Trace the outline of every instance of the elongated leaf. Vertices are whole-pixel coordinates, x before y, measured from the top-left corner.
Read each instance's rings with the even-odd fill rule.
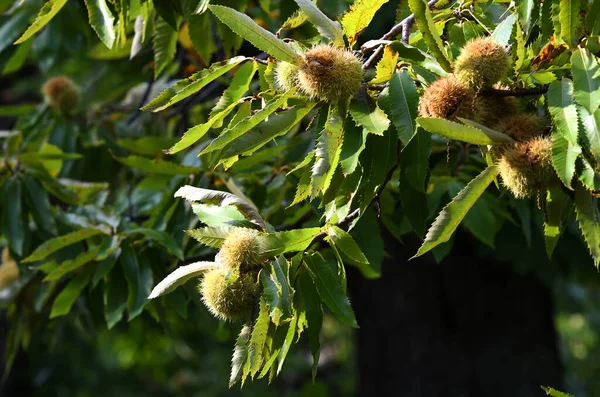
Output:
[[[398,133],[398,136],[404,145],[406,146],[416,131],[416,119],[418,112],[418,108],[419,98],[416,86],[408,71],[404,70],[394,74],[390,80],[389,85],[389,109],[387,110]]]
[[[141,110],[157,112],[165,109],[197,92],[208,84],[237,66],[247,58],[242,56],[238,56],[222,62],[212,64],[211,67],[200,71],[187,78],[178,81],[170,87],[161,92],[156,98],[142,108]]]
[[[108,48],[112,48],[116,37],[114,26],[114,18],[112,13],[107,5],[106,0],[85,0],[86,7],[87,7],[90,24],[100,39]]]
[[[46,241],[41,245],[35,249],[33,253],[22,261],[24,263],[37,261],[42,259],[64,247],[103,233],[101,230],[93,228],[84,228]]]
[[[81,272],[69,282],[57,297],[51,309],[50,318],[53,318],[68,314],[77,299],[90,280],[94,270],[92,267],[89,267]]]
[[[469,210],[499,173],[497,166],[490,166],[474,179],[462,190],[458,194],[440,213],[428,231],[425,240],[414,257],[420,256],[424,254],[440,244],[448,241]]]
[[[589,113],[593,114],[598,108],[600,104],[600,68],[596,59],[586,48],[579,48],[572,55],[571,60],[574,89],[573,93],[575,100],[585,108]]]
[[[366,146],[367,135],[370,133],[364,129],[357,127],[352,120],[347,119],[344,128],[344,139],[342,143],[340,158],[340,162],[343,171],[346,175],[351,174],[355,171],[359,163],[359,158]]]
[[[244,368],[246,361],[248,357],[248,343],[250,339],[251,333],[251,329],[249,325],[245,325],[242,329],[238,337],[235,345],[234,352],[232,358],[232,365],[230,378],[229,383],[229,387],[231,387],[239,380],[247,376],[247,372],[244,376]]]
[[[360,248],[356,243],[350,234],[345,231],[341,229],[337,226],[333,225],[328,228],[327,231],[328,236],[334,241],[336,246],[339,250],[342,253],[352,262],[360,264],[369,264],[368,260],[362,252]]]
[[[313,255],[304,257],[304,261],[315,284],[320,296],[337,318],[346,324],[356,328],[358,327],[350,302],[346,295],[338,277],[331,264],[327,263],[319,253]]]
[[[343,119],[337,107],[331,105],[329,111],[328,118],[324,128],[320,134],[317,142],[315,154],[315,162],[312,169],[312,178],[311,197],[316,197],[321,191],[326,191],[330,183],[334,173],[339,163],[341,152],[343,137]]]
[[[388,2],[388,0],[356,0],[349,10],[342,16],[342,25],[351,47],[356,43],[358,36],[371,22],[376,12],[380,9],[382,5]]]
[[[501,23],[497,25],[492,34],[491,37],[494,41],[504,46],[508,45],[510,38],[512,34],[513,27],[517,19],[517,15],[512,14],[505,18]],[[526,0],[531,1],[533,0]]]
[[[260,110],[254,114],[241,120],[231,128],[227,128],[200,153],[204,154],[225,148],[229,144],[243,135],[255,127],[266,118],[273,113],[286,102],[289,97],[295,92],[291,90],[286,93],[272,99]]]
[[[282,40],[278,38],[272,33],[264,29],[258,25],[248,16],[233,9],[224,6],[212,5],[207,6],[217,17],[222,22],[237,34],[252,44],[257,48],[280,60],[290,63],[297,63],[300,59],[299,55],[286,43]]]
[[[546,199],[544,223],[544,235],[546,251],[549,259],[551,258],[555,247],[563,230],[562,223],[563,213],[566,203],[566,196],[559,188],[553,188],[548,190]]]
[[[264,254],[269,257],[274,257],[289,252],[304,251],[321,231],[321,228],[306,228],[304,229],[299,229],[273,233],[262,235],[261,239],[264,245]]]
[[[423,38],[429,49],[441,66],[446,72],[452,72],[452,67],[445,49],[435,26],[431,13],[425,0],[409,0],[408,3],[411,10],[415,16],[416,23],[423,36]]]
[[[217,248],[221,247],[225,239],[230,233],[234,232],[236,228],[227,226],[221,226],[219,227],[209,227],[185,231],[189,236],[206,245],[210,247]]]
[[[159,159],[149,159],[144,157],[132,155],[134,156],[122,157],[112,156],[118,161],[127,166],[141,170],[145,172],[167,175],[186,175],[196,174],[201,171],[199,168],[181,165],[176,163]]]
[[[159,17],[155,24],[155,30],[153,38],[153,45],[155,69],[155,79],[159,77],[162,72],[173,60],[175,55],[177,43],[178,31],[174,29],[170,24],[163,19]],[[175,26],[179,26],[179,18],[177,18],[175,22]]]
[[[264,221],[254,206],[247,201],[233,194],[227,192],[198,188],[187,185],[178,189],[174,196],[183,198],[191,202],[198,202],[206,204],[219,205],[223,206],[232,205],[236,207],[244,216],[249,221],[259,226],[264,230],[266,230],[266,226]]]
[[[25,199],[28,200],[28,206],[38,227],[46,231],[52,235],[56,235],[57,233],[56,224],[53,216],[49,199],[47,194],[38,181],[30,177],[24,177]]]
[[[600,18],[596,17],[600,14],[600,0],[594,0],[592,5],[591,5],[587,14],[586,25],[588,29],[592,35],[597,35],[600,31]]]
[[[262,357],[270,322],[270,317],[266,302],[263,297],[260,301],[260,305],[259,314],[254,324],[251,337],[250,338],[248,346],[248,350],[250,366],[250,374],[253,378],[260,369],[263,360]]]
[[[397,64],[399,57],[397,53],[388,45],[385,45],[382,57],[378,62],[376,66],[375,73],[375,77],[369,82],[372,84],[379,84],[388,82],[392,77],[396,70]]]
[[[596,110],[593,114],[588,113],[586,109],[581,106],[578,106],[579,113],[583,127],[583,140],[587,149],[592,155],[596,162],[600,164],[600,109]]]
[[[570,187],[575,170],[575,162],[581,151],[578,140],[578,119],[577,110],[573,100],[573,85],[571,81],[566,78],[561,81],[556,81],[550,84],[549,89],[547,94],[548,108],[553,120],[554,128],[552,129],[553,149],[552,147],[553,164],[559,177],[566,186]]]
[[[36,18],[33,22],[23,34],[20,38],[16,40],[14,44],[20,44],[26,41],[46,25],[62,8],[66,4],[67,0],[49,0],[44,4]]]
[[[105,281],[103,294],[104,306],[104,316],[109,330],[120,321],[127,306],[128,291],[126,281],[122,271],[118,266],[108,275],[108,279]]]
[[[16,177],[11,177],[6,180],[3,187],[2,207],[2,234],[7,240],[10,248],[19,255],[23,255],[23,247],[25,239],[25,225],[23,221],[22,190],[22,182],[20,178]]]
[[[581,0],[560,0],[560,5],[559,20],[561,29],[560,30],[560,34],[563,40],[570,46],[574,46],[577,40],[576,33],[578,28],[579,20],[578,16],[581,5]]]
[[[597,172],[587,160],[585,157],[580,157],[577,159],[576,170],[577,177],[589,191],[600,192],[600,172]]]
[[[247,62],[243,64],[237,69],[229,86],[223,93],[221,97],[209,115],[209,119],[215,119],[213,124],[215,129],[222,126],[222,120],[227,114],[222,114],[224,110],[228,109],[233,104],[238,102],[248,90],[251,82],[258,68],[258,64],[255,62]]]
[[[532,22],[537,21],[537,15],[534,15],[534,10],[536,6],[536,0],[517,0],[516,2],[519,18],[525,32],[529,32]]]
[[[183,260],[183,251],[179,246],[177,242],[172,236],[167,233],[163,231],[146,228],[137,228],[132,230],[128,230],[121,233],[124,236],[135,234],[142,234],[145,236],[150,238],[165,248],[173,255],[182,260]]]
[[[320,336],[323,320],[323,313],[321,301],[318,293],[309,273],[305,267],[301,267],[298,271],[297,278],[299,285],[297,289],[301,293],[304,306],[306,313],[306,317],[308,325],[307,329],[311,354],[313,358],[312,372],[313,380],[316,376],[320,354]]]
[[[364,91],[360,91],[362,92],[351,101],[349,110],[352,117],[358,126],[362,126],[371,133],[378,135],[383,135],[390,123],[390,121],[387,116],[370,96]]]
[[[310,0],[295,0],[299,7],[303,11],[307,18],[317,29],[321,35],[333,41],[335,45],[343,46],[343,32],[339,22],[332,21]]]
[[[600,212],[598,208],[598,199],[590,194],[583,186],[577,185],[575,189],[575,204],[577,219],[578,223],[591,254],[594,261],[594,265],[598,268],[599,266],[600,254]]]
[[[282,286],[278,281],[271,265],[269,267],[262,269],[260,273],[260,279],[263,290],[263,295],[269,311],[269,314],[274,324],[278,326],[283,313],[281,301]]]
[[[267,120],[260,124],[254,129],[234,141],[224,154],[228,157],[241,155],[246,156],[250,156],[256,151],[279,136],[283,136],[302,120],[314,107],[317,103],[308,101],[305,104],[296,106],[284,111],[270,116]]]
[[[185,266],[181,266],[171,273],[156,285],[147,299],[152,299],[171,292],[179,286],[184,284],[189,280],[200,276],[204,272],[219,266],[219,265],[214,262],[196,262]]]
[[[192,210],[204,224],[211,227],[230,226],[242,226],[246,221],[245,217],[233,206],[220,206],[208,205],[197,203],[192,203]]]
[[[87,252],[85,252],[77,256],[76,258],[62,262],[58,267],[53,270],[45,277],[43,281],[55,281],[59,279],[65,275],[81,267],[94,260],[98,254],[100,247],[96,247],[95,249],[91,249]]]
[[[150,294],[153,286],[152,275],[152,271],[148,266],[147,261],[138,261],[138,257],[132,247],[126,241],[122,247],[122,252],[120,258],[120,262],[122,266],[128,286],[128,291],[127,306],[129,314],[129,320],[131,320],[139,315],[148,301],[147,298]]]
[[[542,388],[546,393],[548,395],[552,397],[576,397],[572,395],[567,393],[561,392],[550,387],[542,387]]]
[[[459,124],[445,119],[435,118],[420,117],[416,119],[418,124],[430,133],[434,133],[445,137],[449,139],[458,140],[469,143],[480,145],[507,144],[515,141],[507,135],[487,128],[483,129]]]

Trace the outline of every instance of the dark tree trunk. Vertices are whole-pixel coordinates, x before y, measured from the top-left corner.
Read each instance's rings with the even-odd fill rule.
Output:
[[[546,395],[539,386],[544,385],[560,388],[562,381],[562,368],[553,320],[553,302],[548,289],[532,276],[521,276],[514,274],[510,265],[497,263],[471,255],[469,247],[460,252],[454,251],[438,266],[430,256],[409,261],[409,254],[416,252],[412,244],[403,245],[395,241],[387,241],[386,250],[393,259],[384,260],[382,278],[368,281],[355,271],[349,273],[349,287],[353,305],[360,327],[357,333],[359,385],[358,396],[447,397],[525,397]]]

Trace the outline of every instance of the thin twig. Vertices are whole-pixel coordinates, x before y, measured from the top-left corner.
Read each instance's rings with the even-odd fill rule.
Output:
[[[380,40],[391,40],[398,36],[398,35],[402,33],[402,40],[404,43],[408,43],[409,38],[412,26],[415,22],[415,18],[414,14],[411,14],[393,27],[392,29],[382,36]],[[381,45],[376,48],[374,52],[363,65],[363,69],[367,69],[372,66],[375,62],[381,55],[383,52],[384,45]],[[427,4],[430,9],[440,0],[430,0]],[[363,50],[364,53],[367,50]]]
[[[511,97],[509,96],[519,97],[544,94],[548,91],[548,84],[543,86],[528,89],[512,90],[490,89],[483,90],[481,93],[482,96],[493,97]]]

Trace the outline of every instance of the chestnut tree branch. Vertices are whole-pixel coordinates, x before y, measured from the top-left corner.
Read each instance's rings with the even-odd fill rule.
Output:
[[[392,29],[382,36],[380,40],[392,40],[400,34],[402,33],[402,40],[404,43],[408,43],[409,38],[412,27],[415,21],[415,17],[414,14],[411,14],[393,27]],[[384,46],[383,45],[379,45],[374,52],[363,65],[363,69],[367,69],[373,65],[378,58],[382,55]],[[430,0],[427,4],[430,9],[440,0]],[[367,50],[363,50],[364,53]]]

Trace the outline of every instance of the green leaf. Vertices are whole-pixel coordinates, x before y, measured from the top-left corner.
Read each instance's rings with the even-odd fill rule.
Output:
[[[90,24],[100,39],[109,49],[113,46],[116,36],[114,28],[114,17],[105,0],[84,0],[87,7]]]
[[[199,168],[181,165],[177,163],[158,159],[149,159],[144,157],[132,155],[127,157],[121,157],[113,156],[115,160],[129,167],[139,169],[145,172],[167,175],[183,175],[185,176],[193,174],[197,174],[201,171]]]
[[[248,373],[244,374],[244,366],[248,357],[248,343],[250,339],[251,333],[251,326],[245,325],[242,329],[236,341],[234,352],[232,358],[232,365],[230,378],[229,383],[229,387],[231,387],[239,380],[246,377]]]
[[[58,280],[67,274],[77,269],[94,260],[99,253],[100,247],[97,247],[86,252],[79,254],[76,258],[62,262],[59,266],[52,270],[43,280],[45,282]]]
[[[515,23],[517,19],[517,15],[512,14],[505,18],[501,23],[497,25],[492,34],[491,37],[494,41],[504,46],[508,45],[511,37],[513,28]],[[526,0],[530,2],[533,0]]]
[[[93,267],[88,267],[71,279],[64,289],[60,293],[55,300],[51,310],[50,317],[52,319],[69,313],[73,305],[83,290],[89,282],[94,271]]]
[[[121,252],[121,248],[117,248],[117,249],[109,254],[106,258],[101,260],[97,263],[96,270],[93,277],[92,283],[94,289],[99,282],[99,281],[103,279],[110,273],[119,257]]]
[[[321,228],[316,227],[314,228],[308,228],[285,231],[265,234],[260,237],[264,243],[264,254],[268,257],[273,257],[281,255],[288,252],[304,251],[311,243],[318,234],[321,233]]]
[[[241,155],[246,156],[251,156],[254,152],[273,140],[278,137],[284,135],[296,125],[316,106],[315,102],[308,101],[302,105],[298,105],[276,114],[270,116],[267,120],[260,124],[254,129],[234,141],[225,152],[225,156],[230,157]]]
[[[34,21],[27,29],[20,38],[16,40],[14,44],[20,44],[26,41],[46,25],[62,8],[66,4],[67,0],[50,0],[45,2],[39,13]]]
[[[182,260],[183,260],[183,252],[174,237],[170,235],[166,232],[159,230],[152,229],[146,228],[135,228],[137,229],[128,230],[121,233],[124,236],[128,236],[134,234],[142,234],[147,237],[150,238],[165,248],[173,255]]]
[[[2,234],[6,239],[10,248],[19,256],[23,255],[23,248],[25,240],[25,224],[23,221],[22,188],[22,182],[20,178],[14,176],[8,178],[4,184],[2,198]]]
[[[322,191],[326,191],[330,183],[334,173],[339,163],[341,152],[344,131],[343,128],[344,118],[340,113],[338,108],[331,104],[329,111],[328,118],[323,130],[321,131],[316,145],[315,158],[315,162],[312,169],[312,176],[311,197],[316,197]]]
[[[350,234],[334,225],[327,228],[328,242],[333,245],[340,254],[343,261],[357,267],[366,278],[376,278],[381,275],[371,267],[368,260],[358,245],[354,240]]]
[[[561,392],[554,389],[550,387],[542,387],[542,388],[546,393],[548,395],[552,397],[576,397],[570,394]]]
[[[359,163],[360,156],[366,146],[366,140],[369,133],[366,129],[357,127],[353,121],[347,118],[344,127],[344,138],[342,145],[340,156],[340,162],[343,172],[347,175],[352,174],[356,169]],[[310,178],[307,183],[310,184]]]
[[[356,43],[358,36],[363,30],[369,26],[376,12],[380,9],[382,5],[388,2],[388,0],[356,0],[349,10],[342,16],[342,25],[351,47]]]
[[[196,202],[215,205],[226,206],[231,205],[237,208],[240,213],[249,221],[259,226],[262,230],[266,230],[266,224],[254,206],[246,200],[228,192],[198,188],[187,185],[178,189],[174,196],[183,198],[190,202]]]
[[[37,180],[28,176],[24,177],[25,199],[27,200],[29,209],[38,227],[52,235],[56,235],[57,233],[56,224],[54,219],[48,195]]]
[[[0,54],[7,48],[9,48],[18,37],[21,32],[25,29],[29,22],[31,15],[28,9],[21,8],[21,12],[14,12],[8,20],[5,19],[0,27]],[[20,105],[11,105],[15,107]],[[1,111],[0,112],[3,115]]]
[[[236,227],[224,226],[218,227],[208,227],[197,229],[187,230],[186,232],[189,236],[206,245],[213,248],[220,248],[228,235],[233,232],[237,229]]]
[[[248,58],[242,56],[238,56],[222,62],[214,63],[208,68],[200,71],[187,78],[180,80],[162,92],[148,104],[141,108],[143,110],[157,112],[165,109],[194,94],[211,82],[231,70],[242,62]]]
[[[586,25],[588,29],[592,35],[597,35],[600,31],[600,18],[597,17],[600,13],[600,0],[594,0],[593,3],[589,9],[586,20]]]
[[[425,0],[409,0],[408,3],[411,10],[415,16],[416,23],[423,36],[424,41],[443,69],[447,72],[452,72],[452,67],[447,54],[437,30],[429,8]]]
[[[297,276],[297,281],[299,285],[297,289],[301,295],[306,313],[306,317],[308,325],[307,329],[311,354],[313,358],[312,375],[314,380],[317,372],[320,353],[320,336],[323,320],[323,312],[320,298],[315,286],[308,272],[305,267],[301,267],[298,271]]]
[[[109,275],[104,285],[104,316],[109,330],[122,319],[123,313],[127,306],[128,290],[121,268],[116,267]]]
[[[178,31],[173,29],[164,19],[158,17],[155,23],[155,28],[153,40],[154,62],[154,69],[155,80],[159,77],[162,72],[174,59],[177,46]],[[175,26],[179,26],[179,18],[177,18]]]
[[[600,172],[596,171],[588,161],[583,157],[577,158],[576,171],[578,178],[588,190],[596,192],[600,191]]]
[[[550,84],[547,96],[548,108],[553,120],[554,127],[552,131],[553,146],[552,151],[552,158],[554,167],[559,177],[566,186],[570,187],[575,170],[575,162],[581,151],[578,141],[578,119],[577,110],[573,100],[573,85],[571,81],[563,78],[562,82],[556,81]]]
[[[598,108],[600,104],[600,68],[596,59],[586,48],[578,48],[573,54],[571,58],[571,67],[573,78],[574,89],[573,93],[575,100],[585,108],[589,113],[593,114]]]
[[[478,145],[489,145],[511,143],[515,141],[507,135],[488,128],[483,129],[471,126],[462,125],[445,119],[437,118],[420,117],[416,119],[418,124],[426,130],[452,140],[457,140]],[[472,124],[475,122],[470,122]]]
[[[591,154],[597,163],[600,163],[600,109],[596,110],[593,114],[588,113],[586,109],[581,106],[578,106],[579,114],[582,122],[583,130],[582,129],[583,134],[582,139],[587,149]]]
[[[246,221],[245,217],[233,206],[222,206],[208,205],[196,203],[192,203],[192,211],[198,216],[199,220],[208,226],[212,227],[227,226],[242,226]]]
[[[152,299],[171,292],[179,286],[184,284],[190,279],[198,277],[206,271],[220,266],[214,262],[196,262],[185,266],[181,266],[171,273],[156,285],[147,299]]]
[[[576,215],[578,223],[591,254],[594,261],[594,265],[598,268],[599,266],[600,254],[600,212],[598,208],[598,199],[590,194],[583,186],[577,184],[575,191],[575,201]]]
[[[331,264],[327,263],[323,257],[318,252],[312,255],[304,257],[304,261],[321,297],[336,317],[344,323],[358,329],[358,325],[351,307],[350,302],[346,295],[338,277]]]
[[[398,133],[398,136],[404,145],[407,145],[410,140],[413,136],[416,130],[416,124],[415,120],[418,113],[418,108],[419,98],[416,86],[408,71],[404,70],[394,74],[390,80],[389,85],[389,109],[387,110]]]
[[[267,337],[268,329],[269,331],[270,317],[269,312],[264,296],[260,301],[260,307],[258,316],[254,324],[248,346],[248,351],[250,366],[250,373],[253,378],[259,370],[263,361],[263,351]]]
[[[531,24],[537,20],[537,16],[533,12],[536,6],[536,0],[517,0],[516,3],[518,13],[521,24],[526,32],[530,31]]]
[[[298,319],[297,315],[292,318],[283,343],[281,349],[277,358],[278,364],[276,373],[279,374],[282,368],[286,357],[290,349],[294,339],[297,327]]]
[[[232,80],[227,89],[225,90],[217,103],[211,111],[208,119],[215,118],[214,128],[218,128],[222,126],[222,121],[225,116],[221,113],[233,104],[238,102],[249,89],[250,84],[258,68],[258,64],[255,60],[254,62],[247,62],[243,64],[236,70]]]
[[[579,23],[579,13],[581,5],[581,0],[560,0],[559,23],[560,21],[560,34],[563,40],[570,46],[575,46],[577,39],[576,35]]]
[[[349,111],[353,119],[358,126],[362,126],[371,133],[378,135],[383,135],[390,123],[390,121],[387,116],[376,103],[368,94],[365,90],[361,90],[360,94],[355,97],[350,103]]]
[[[122,252],[120,258],[120,262],[122,266],[128,286],[128,291],[127,306],[129,313],[129,320],[131,320],[139,315],[148,301],[147,298],[151,292],[153,283],[152,276],[152,271],[146,261],[138,262],[138,258],[129,243],[125,242],[122,247]]]
[[[335,45],[340,46],[344,45],[342,28],[339,23],[331,20],[310,0],[295,0],[295,1],[311,23],[315,26],[321,35],[331,40]]]
[[[101,230],[93,228],[84,228],[72,232],[46,241],[35,249],[33,253],[22,261],[22,263],[33,262],[44,259],[49,255],[65,247],[86,239],[103,233]]]
[[[116,140],[116,144],[134,154],[138,154],[146,156],[155,156],[161,153],[175,142],[177,138],[161,136],[148,136],[140,138],[124,138]]]
[[[273,113],[285,103],[294,92],[294,90],[291,90],[281,96],[275,97],[267,102],[264,107],[257,112],[241,120],[232,127],[226,129],[205,148],[201,153],[201,155],[225,148],[229,144],[238,139],[243,135],[255,127]]]
[[[567,198],[560,188],[553,187],[547,191],[547,195],[545,207],[544,228],[544,235],[546,251],[549,259],[551,259],[553,252],[563,230],[562,224],[563,214],[567,202]]]
[[[462,190],[458,194],[440,213],[428,231],[425,240],[414,257],[420,256],[424,254],[440,244],[448,241],[469,210],[499,173],[497,166],[490,166],[474,179]]]
[[[250,17],[231,8],[223,6],[213,5],[207,6],[217,17],[222,22],[237,34],[252,44],[257,48],[280,60],[294,64],[299,62],[300,57],[293,49],[293,48],[270,32],[257,25]]]

